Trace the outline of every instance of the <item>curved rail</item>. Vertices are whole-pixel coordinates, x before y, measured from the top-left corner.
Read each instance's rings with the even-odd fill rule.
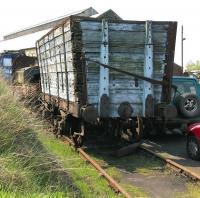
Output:
[[[117,192],[119,192],[126,198],[131,198],[131,197],[117,182],[110,176],[106,173],[106,171],[101,168],[100,165],[98,165],[96,161],[91,158],[82,148],[76,148],[77,151],[81,156],[82,157],[87,161],[90,162],[91,165],[103,175],[101,176],[104,176],[109,183],[112,188]],[[68,137],[64,137],[64,138],[63,142],[71,145],[74,146],[74,144]]]
[[[200,176],[193,172],[187,168],[177,163],[172,160],[168,159],[157,153],[148,148],[147,149],[144,145],[140,145],[140,148],[149,153],[155,156],[163,161],[167,164],[170,165],[173,169],[178,170],[176,169],[180,170],[180,172],[187,176],[196,181],[200,181]]]

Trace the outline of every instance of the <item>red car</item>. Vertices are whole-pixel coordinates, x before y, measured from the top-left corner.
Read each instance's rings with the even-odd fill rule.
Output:
[[[188,132],[187,137],[187,152],[190,158],[196,160],[200,160],[200,122],[198,123],[192,124],[188,127],[187,132]]]

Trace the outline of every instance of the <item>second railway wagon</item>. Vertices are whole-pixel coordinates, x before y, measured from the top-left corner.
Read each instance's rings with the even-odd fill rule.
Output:
[[[156,107],[159,106],[159,110],[163,110],[163,106],[169,109],[169,105],[171,98],[171,80],[173,69],[175,43],[177,22],[137,21],[115,20],[80,17],[76,17],[72,16],[38,40],[36,44],[41,77],[42,99],[46,107],[45,111],[49,110],[51,115],[56,121],[58,128],[61,132],[67,133],[79,137],[84,134],[85,123],[95,124],[100,123],[111,133],[120,135],[124,129],[131,131],[134,138],[141,119],[145,122],[146,119],[154,119],[156,115]]]

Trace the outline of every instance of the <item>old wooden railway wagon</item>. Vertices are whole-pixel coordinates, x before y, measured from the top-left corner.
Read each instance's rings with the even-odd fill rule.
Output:
[[[109,132],[114,131],[115,135],[120,135],[122,130],[127,129],[134,134],[139,124],[139,117],[145,120],[155,118],[155,107],[160,105],[163,110],[163,104],[169,104],[171,95],[171,78],[173,70],[173,63],[177,22],[137,21],[113,20],[104,19],[78,17],[69,17],[65,22],[55,28],[38,40],[36,44],[41,77],[41,85],[45,106],[51,111],[54,116],[60,117],[57,128],[67,133],[83,135],[85,123],[102,123]],[[103,67],[101,64],[110,65],[111,68]],[[129,72],[128,76],[125,72]],[[144,76],[147,78],[140,78]]]

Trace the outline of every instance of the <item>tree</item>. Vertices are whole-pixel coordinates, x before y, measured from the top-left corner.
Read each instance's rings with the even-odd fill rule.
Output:
[[[195,63],[191,61],[190,60],[186,66],[186,71],[191,72],[189,71],[193,71],[196,70],[194,71],[198,70],[200,73],[200,60],[197,60],[196,63]]]

